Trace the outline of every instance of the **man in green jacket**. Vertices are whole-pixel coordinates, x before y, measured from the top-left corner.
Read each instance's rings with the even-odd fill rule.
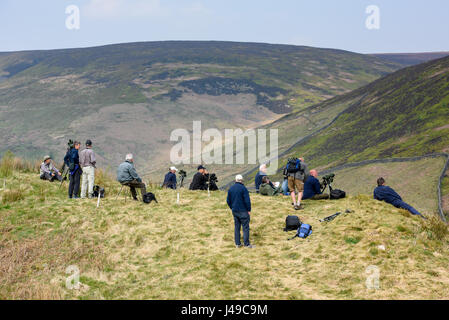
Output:
[[[259,193],[262,195],[267,196],[276,196],[282,193],[282,186],[276,187],[278,188],[273,187],[269,180],[268,176],[263,176],[262,181],[262,183],[259,189]]]

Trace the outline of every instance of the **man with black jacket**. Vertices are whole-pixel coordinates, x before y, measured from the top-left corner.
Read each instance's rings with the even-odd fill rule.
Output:
[[[207,190],[207,180],[208,182],[207,176],[206,176],[208,172],[207,172],[206,168],[201,165],[197,168],[198,171],[194,176],[189,188],[189,190]]]

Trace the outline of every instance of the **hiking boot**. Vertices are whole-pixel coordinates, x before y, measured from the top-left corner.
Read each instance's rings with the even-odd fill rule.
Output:
[[[255,246],[250,244],[251,245],[246,246],[245,244],[245,248],[251,249],[256,247]]]
[[[301,205],[299,206],[297,206],[297,205],[293,208],[296,210],[301,210],[305,208]]]
[[[242,247],[241,243],[240,245],[236,245],[236,248],[241,248]]]

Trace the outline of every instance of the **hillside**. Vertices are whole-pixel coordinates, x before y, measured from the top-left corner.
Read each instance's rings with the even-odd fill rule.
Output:
[[[279,118],[282,114],[301,109],[334,96],[353,90],[401,67],[401,65],[374,57],[338,50],[282,45],[251,43],[170,41],[122,44],[91,48],[1,53],[0,58],[0,132],[2,139],[0,154],[9,149],[21,156],[38,157],[50,153],[58,159],[62,158],[67,140],[72,137],[84,141],[88,138],[93,139],[102,167],[115,167],[126,152],[133,152],[140,161],[140,167],[146,170],[166,168],[170,149],[173,144],[169,140],[171,130],[178,128],[191,129],[193,120],[201,119],[205,128],[217,128],[258,127]]]
[[[119,186],[100,173],[96,180],[106,187],[107,195],[97,210],[95,200],[73,201],[66,198],[66,186],[60,190],[57,185],[39,180],[36,173],[19,170],[11,172],[0,171],[0,182],[5,181],[6,190],[0,190],[0,299],[447,299],[449,295],[449,277],[447,273],[449,240],[447,227],[436,218],[426,221],[372,199],[366,195],[353,196],[342,201],[305,202],[305,209],[300,212],[301,220],[313,226],[313,234],[306,239],[286,240],[294,234],[283,232],[285,217],[293,213],[288,197],[266,198],[252,195],[253,208],[251,226],[251,240],[257,247],[253,249],[236,249],[233,244],[233,221],[225,202],[226,193],[220,192],[212,193],[210,198],[204,193],[181,190],[181,204],[176,204],[176,192],[153,189],[160,203],[147,205],[115,197]],[[66,288],[66,282],[71,273],[69,265],[80,270],[80,288],[72,290]],[[374,266],[379,270],[379,290],[367,289],[366,282]],[[317,220],[350,208],[354,213],[343,214],[330,223],[321,223]]]
[[[323,169],[337,166],[341,164],[371,159],[418,156],[438,152],[449,152],[449,57],[440,59],[398,71],[350,93],[329,100],[321,104],[321,108],[330,108],[345,104],[350,104],[329,126],[294,145],[290,151],[283,155],[283,162],[291,155],[300,155],[305,157],[311,166]]]
[[[449,52],[425,52],[423,53],[387,53],[371,54],[371,56],[377,57],[391,62],[398,63],[405,66],[409,66],[424,63],[432,60],[439,59],[443,57],[449,56]]]

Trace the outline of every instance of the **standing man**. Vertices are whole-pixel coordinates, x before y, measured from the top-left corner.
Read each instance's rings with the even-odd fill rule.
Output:
[[[200,165],[197,169],[198,171],[194,176],[189,188],[189,190],[207,190],[207,185],[208,179],[206,175],[209,174],[204,166]]]
[[[305,183],[304,186],[303,200],[311,199],[312,200],[324,200],[329,199],[329,195],[330,194],[322,193],[321,189],[321,185],[318,179],[317,180],[318,174],[317,170],[310,170],[310,174]]]
[[[141,189],[142,201],[146,192],[146,185],[142,181],[142,180],[137,173],[134,167],[133,158],[133,154],[127,154],[125,158],[125,162],[119,165],[117,172],[117,180],[123,185],[130,187],[130,189],[132,196],[135,201],[138,201],[137,197],[136,188]]]
[[[377,180],[377,186],[374,191],[374,199],[381,201],[384,201],[398,208],[404,209],[408,211],[414,215],[418,215],[425,218],[421,213],[411,206],[403,201],[399,194],[398,194],[390,187],[385,185],[386,181],[382,177]]]
[[[68,195],[70,199],[74,198],[75,199],[79,199],[80,184],[80,180],[82,172],[79,162],[79,151],[81,144],[77,141],[74,142],[74,147],[70,150],[68,155],[69,171],[70,182],[69,184]]]
[[[173,189],[175,190],[177,187],[177,180],[176,176],[177,168],[175,167],[170,167],[170,168],[169,172],[165,175],[163,186],[163,187]]]
[[[80,154],[80,165],[82,169],[82,179],[81,194],[81,198],[86,198],[86,192],[88,193],[88,197],[91,198],[93,197],[93,191],[95,179],[95,170],[96,160],[95,155],[92,149],[92,141],[87,139],[86,144],[86,148]]]
[[[40,167],[40,179],[44,180],[48,180],[52,183],[56,178],[58,181],[62,181],[62,175],[59,170],[55,167],[50,156],[45,156],[43,162]]]
[[[241,175],[237,175],[235,179],[236,183],[229,189],[227,197],[227,203],[233,214],[235,227],[235,244],[237,248],[242,247],[240,235],[240,228],[242,227],[243,231],[244,245],[247,248],[254,248],[250,243],[250,226],[249,228],[251,209],[251,203],[248,190],[243,184],[243,178]]]
[[[287,174],[288,178],[288,187],[291,194],[292,202],[292,206],[293,204],[295,210],[301,210],[301,202],[303,194],[304,186],[304,181],[306,177],[307,166],[304,162],[303,158],[298,159],[289,159],[286,169]],[[298,197],[297,202],[296,200],[295,191],[297,191]]]

